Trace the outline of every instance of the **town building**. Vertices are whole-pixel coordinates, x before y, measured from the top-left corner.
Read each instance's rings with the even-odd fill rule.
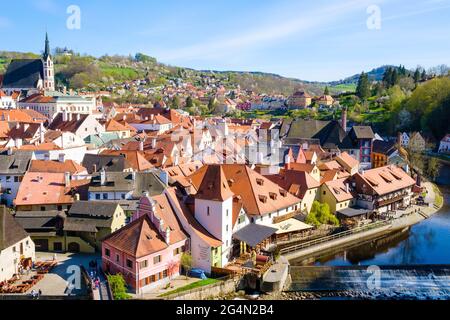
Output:
[[[0,206],[0,282],[11,280],[15,274],[18,274],[27,261],[35,262],[35,247],[33,242],[30,237],[20,225],[14,219],[12,215],[5,206]],[[27,264],[31,265],[32,263]]]
[[[43,91],[54,91],[55,89],[54,69],[53,62],[50,52],[50,47],[48,37],[46,34],[45,47],[44,52],[41,58],[37,59],[16,59],[12,60],[7,69],[2,82],[2,90],[10,95],[15,91],[25,92],[25,95],[29,95],[33,93],[37,93]]]
[[[13,206],[13,202],[17,195],[19,188],[24,176],[29,169],[31,162],[34,158],[33,152],[14,151],[16,152],[9,151],[8,154],[0,154],[0,175],[1,197],[1,203],[9,207]]]
[[[121,273],[128,285],[137,293],[144,293],[150,290],[167,284],[171,278],[179,275],[181,267],[180,263],[181,255],[186,249],[188,238],[177,218],[166,195],[162,194],[157,196],[150,197],[146,195],[140,199],[138,211],[132,222],[105,238],[102,244],[102,266],[104,271],[109,274]]]
[[[440,143],[439,147],[438,152],[444,154],[449,154],[450,152],[450,134],[447,134],[440,142]]]
[[[409,207],[411,203],[412,193],[412,189],[416,182],[405,172],[401,169],[392,165],[382,167],[365,171],[362,173],[358,173],[353,176],[353,188],[356,195],[357,203],[359,207],[371,210],[381,214],[387,214],[401,208]]]

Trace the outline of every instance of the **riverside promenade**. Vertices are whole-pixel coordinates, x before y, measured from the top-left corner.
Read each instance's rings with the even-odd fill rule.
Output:
[[[397,231],[405,229],[422,221],[430,217],[442,208],[435,206],[435,194],[432,184],[427,182],[423,184],[427,191],[427,195],[424,200],[429,203],[429,206],[420,206],[414,205],[410,208],[401,212],[401,217],[384,223],[375,223],[359,230],[356,232],[347,232],[319,239],[306,243],[285,248],[283,248],[280,252],[287,260],[291,260],[301,258],[307,258],[317,254],[347,246],[363,241],[367,241],[377,237]]]

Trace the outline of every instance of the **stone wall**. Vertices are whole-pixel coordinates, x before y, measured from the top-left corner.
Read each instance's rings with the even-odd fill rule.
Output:
[[[224,281],[223,281],[202,287],[197,288],[187,291],[176,294],[166,297],[166,299],[173,300],[204,300],[209,299],[223,295],[234,293],[236,289],[239,279],[229,279]]]

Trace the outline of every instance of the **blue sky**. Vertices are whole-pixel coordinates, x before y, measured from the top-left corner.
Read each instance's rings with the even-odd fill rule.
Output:
[[[68,47],[80,52],[99,56],[105,54],[131,54],[142,52],[156,57],[159,61],[173,65],[202,69],[256,71],[270,72],[311,81],[327,81],[336,80],[386,64],[403,64],[410,68],[420,65],[427,68],[440,64],[450,64],[450,0],[349,0],[331,1],[320,0],[310,1],[288,0],[179,0],[149,1],[127,0],[3,0],[0,15],[1,50],[29,51],[38,52],[42,50],[44,33],[48,30],[52,46]],[[70,30],[66,28],[67,7],[74,4],[81,8],[81,30]],[[366,24],[369,16],[366,9],[373,4],[380,8],[381,29],[369,29]]]

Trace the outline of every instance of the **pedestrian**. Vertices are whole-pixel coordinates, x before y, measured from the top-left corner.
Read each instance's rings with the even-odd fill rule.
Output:
[[[39,297],[41,297],[42,293],[42,291],[43,290],[39,289],[38,294]]]

